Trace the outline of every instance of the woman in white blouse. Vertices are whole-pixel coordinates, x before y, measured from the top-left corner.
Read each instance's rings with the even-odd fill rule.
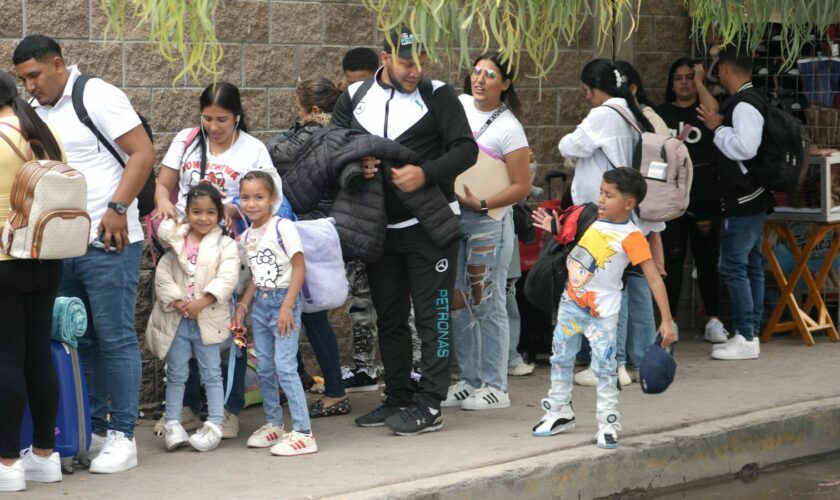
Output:
[[[512,66],[502,61],[498,52],[491,51],[477,58],[460,99],[482,155],[504,162],[507,171],[500,174],[509,177],[510,185],[485,199],[480,199],[465,185],[465,196],[459,196],[461,211],[460,219],[464,235],[459,248],[458,271],[452,305],[453,339],[462,380],[451,387],[442,406],[458,406],[466,410],[480,410],[510,407],[510,400],[507,391],[507,373],[510,336],[506,305],[506,288],[508,269],[516,242],[514,234],[510,207],[530,192],[529,149],[524,130],[517,118],[519,107],[512,80]],[[502,209],[497,213],[489,214],[492,209]]]

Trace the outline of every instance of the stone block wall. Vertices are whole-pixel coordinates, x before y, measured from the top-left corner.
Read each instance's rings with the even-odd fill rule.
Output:
[[[227,0],[216,16],[218,37],[224,48],[220,77],[241,87],[248,124],[256,137],[266,141],[272,134],[289,127],[294,118],[293,90],[300,80],[317,75],[339,80],[343,53],[354,46],[368,46],[377,51],[383,41],[372,15],[356,0],[291,1],[263,0]],[[27,34],[42,33],[56,38],[61,43],[67,64],[78,64],[83,72],[98,75],[124,89],[139,112],[149,120],[155,132],[155,146],[160,160],[177,131],[199,124],[198,95],[210,81],[195,82],[185,77],[174,80],[181,67],[166,61],[148,39],[148,30],[142,27],[133,29],[119,42],[108,32],[106,20],[98,0],[0,0],[0,70],[12,72],[11,55],[18,40]],[[522,121],[543,173],[564,165],[556,147],[560,137],[574,128],[590,107],[583,99],[578,76],[584,64],[598,54],[592,24],[584,26],[575,44],[565,46],[549,78],[540,83],[526,76],[532,71],[524,63],[515,87],[523,104]],[[669,64],[674,58],[689,54],[689,22],[682,2],[670,0],[642,0],[639,30],[616,51],[637,64],[655,100],[659,100]],[[150,309],[153,274],[150,260],[145,257],[137,313],[137,329],[142,334]],[[428,75],[461,88],[467,72],[446,59],[425,69]],[[145,357],[145,378],[150,388],[143,400],[152,401],[160,387],[160,364]],[[345,359],[349,359],[348,317],[342,310],[332,314]],[[310,354],[306,363],[314,372],[318,368]],[[480,46],[480,39],[473,37],[472,47]]]

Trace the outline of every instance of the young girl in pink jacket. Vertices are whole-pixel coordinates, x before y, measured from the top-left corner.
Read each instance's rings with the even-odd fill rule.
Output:
[[[221,373],[220,346],[230,335],[228,327],[231,323],[229,302],[239,276],[240,262],[237,245],[231,238],[224,236],[219,223],[224,215],[220,192],[211,184],[201,183],[190,190],[186,197],[186,222],[180,225],[170,218],[160,225],[158,236],[164,247],[170,247],[158,264],[155,279],[156,300],[146,332],[147,346],[156,356],[166,361],[166,423],[163,430],[166,449],[170,451],[187,442],[198,451],[208,451],[217,447],[221,441],[224,416],[224,398]],[[189,437],[180,422],[185,383],[189,374],[188,363],[194,352],[198,363],[200,375],[206,390],[208,406],[208,417],[203,427]]]

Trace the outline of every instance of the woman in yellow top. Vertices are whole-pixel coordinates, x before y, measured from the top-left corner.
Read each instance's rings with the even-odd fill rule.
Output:
[[[53,307],[62,273],[62,260],[18,260],[0,252],[0,357],[0,377],[4,387],[0,394],[0,491],[16,491],[25,489],[25,480],[48,482],[60,481],[62,477],[58,454],[54,452],[55,440],[54,429],[58,404],[58,386],[50,351],[50,338]],[[14,80],[4,72],[0,72],[0,132],[22,151],[31,150],[38,159],[62,160],[61,145],[48,127],[19,95]],[[10,193],[15,176],[24,162],[6,141],[0,138],[0,227],[5,224],[10,208]],[[34,430],[33,446],[21,456],[20,443],[21,426],[27,399],[30,405]]]

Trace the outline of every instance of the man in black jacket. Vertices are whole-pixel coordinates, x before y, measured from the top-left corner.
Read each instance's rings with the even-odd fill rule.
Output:
[[[378,319],[380,349],[385,371],[386,399],[380,407],[355,420],[357,426],[368,427],[386,425],[399,435],[413,435],[440,429],[444,425],[439,403],[445,398],[450,378],[450,303],[457,265],[457,239],[443,248],[436,245],[395,191],[410,193],[431,186],[438,186],[450,204],[451,214],[440,214],[441,218],[455,217],[459,209],[454,193],[454,178],[475,163],[478,151],[465,115],[453,89],[445,83],[422,78],[422,71],[412,58],[412,47],[416,47],[419,63],[426,64],[428,60],[417,36],[403,28],[390,33],[380,54],[382,66],[371,80],[355,83],[341,96],[334,110],[332,123],[340,127],[356,129],[394,140],[417,153],[421,160],[418,165],[383,165],[375,158],[364,159],[365,175],[369,182],[384,182],[387,229],[384,252],[379,262],[367,264],[372,296]],[[412,354],[411,340],[407,321],[412,300],[414,305],[417,330],[422,342],[421,379],[416,393],[411,382]],[[379,167],[385,167],[378,176]]]
[[[763,137],[765,97],[752,87],[752,57],[744,47],[728,46],[721,51],[719,62],[720,83],[732,95],[721,106],[722,115],[702,105],[698,109],[699,117],[708,128],[714,131],[714,143],[718,151],[717,160],[721,210],[720,263],[719,268],[720,276],[728,288],[736,334],[727,342],[713,347],[712,358],[724,360],[757,359],[760,351],[758,335],[760,331],[763,312],[764,284],[764,263],[761,248],[764,224],[772,201],[769,193],[751,171]]]

